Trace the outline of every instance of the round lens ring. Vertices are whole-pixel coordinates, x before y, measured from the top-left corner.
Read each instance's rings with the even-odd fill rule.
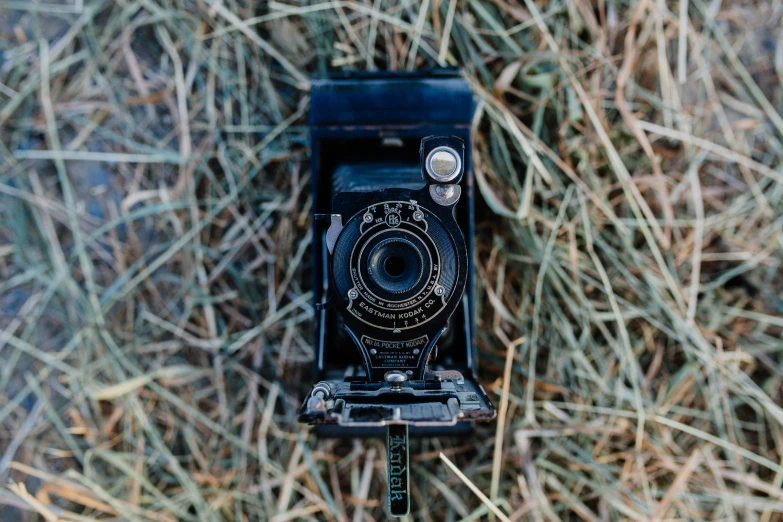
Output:
[[[418,284],[422,276],[424,263],[422,255],[413,243],[406,239],[400,238],[389,238],[382,241],[375,246],[369,256],[367,271],[372,282],[382,290],[394,294],[404,293]]]

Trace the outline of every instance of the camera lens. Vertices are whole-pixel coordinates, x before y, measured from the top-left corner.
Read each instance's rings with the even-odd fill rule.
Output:
[[[404,257],[394,255],[386,259],[384,266],[386,273],[391,277],[398,277],[403,275],[405,271],[406,265]]]
[[[396,294],[402,293],[411,289],[420,281],[423,270],[423,261],[421,253],[410,241],[402,238],[389,238],[378,243],[369,255],[368,274],[373,283],[385,291]]]
[[[347,308],[350,320],[356,319],[365,328],[391,331],[396,333],[422,327],[426,323],[438,319],[447,306],[453,306],[461,292],[454,293],[460,270],[465,268],[465,246],[454,240],[462,235],[452,236],[437,216],[410,200],[404,201],[383,201],[357,211],[341,230],[333,248],[331,272],[336,293]]]

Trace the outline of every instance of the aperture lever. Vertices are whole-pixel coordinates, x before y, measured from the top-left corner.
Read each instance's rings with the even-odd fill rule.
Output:
[[[409,457],[408,424],[390,424],[387,428],[387,459],[388,481],[388,504],[390,515],[397,517],[406,516],[410,510],[409,487]]]
[[[329,253],[331,254],[333,253],[335,244],[343,228],[342,217],[340,214],[331,214],[330,221],[330,225],[326,233],[326,242]]]

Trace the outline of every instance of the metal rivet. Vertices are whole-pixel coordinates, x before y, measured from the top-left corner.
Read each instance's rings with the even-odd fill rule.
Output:
[[[441,296],[445,294],[445,290],[443,287],[439,286],[437,286],[434,291],[435,294],[439,296]]]
[[[370,349],[369,352],[371,355],[375,355],[377,354],[377,350],[375,349]]]
[[[373,215],[369,213],[365,213],[363,216],[363,220],[365,223],[369,223],[373,221]]]
[[[358,298],[359,295],[357,290],[353,289],[352,289],[348,291],[348,297],[353,300],[354,299]]]

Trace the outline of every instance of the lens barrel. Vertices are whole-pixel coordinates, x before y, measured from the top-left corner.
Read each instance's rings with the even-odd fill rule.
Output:
[[[421,279],[423,272],[424,259],[418,248],[409,240],[402,238],[390,238],[382,241],[373,248],[369,255],[368,272],[369,279],[376,285],[387,292],[394,294],[403,293],[413,288]]]

